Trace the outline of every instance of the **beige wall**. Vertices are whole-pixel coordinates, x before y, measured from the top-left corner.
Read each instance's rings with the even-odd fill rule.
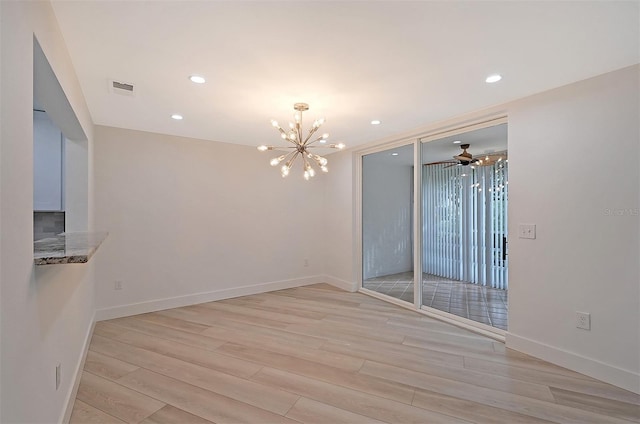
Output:
[[[510,250],[509,335],[507,344],[576,370],[640,393],[640,357],[639,182],[639,67],[635,66],[570,85],[509,104],[509,212]],[[515,238],[518,223],[537,223],[537,240],[527,240]],[[575,328],[575,311],[591,312],[591,332]]]
[[[507,346],[636,392],[640,392],[640,339],[639,204],[640,178],[638,170],[640,140],[638,118],[640,114],[638,100],[640,73],[637,65],[483,111],[427,126],[422,130],[424,134],[487,116],[506,113],[508,117],[509,177],[509,326]],[[353,163],[343,157],[332,168],[333,175],[326,188],[326,203],[332,210],[327,216],[328,227],[340,223],[342,232],[333,235],[326,248],[329,258],[325,271],[328,276],[355,282],[358,251],[349,256],[345,247],[357,245],[353,228],[345,224],[344,216],[355,213],[352,198],[358,183],[346,184],[351,175],[357,180]],[[537,224],[537,240],[517,239],[518,223]],[[592,330],[587,331],[576,328],[575,311],[591,312]],[[387,138],[379,144],[393,141]],[[408,135],[396,138],[406,140]]]
[[[88,139],[88,147],[92,142],[92,123],[50,4],[46,2],[13,2],[1,1],[0,6],[1,59],[0,84],[2,92],[0,103],[0,204],[1,252],[0,275],[1,305],[0,309],[1,335],[0,384],[2,388],[0,421],[4,423],[18,422],[49,423],[61,420],[72,391],[76,371],[81,359],[82,349],[91,326],[94,309],[92,265],[65,265],[33,267],[33,132],[32,128],[34,35],[38,40],[64,92]],[[55,390],[55,365],[62,364],[61,387]]]
[[[100,318],[116,316],[319,281],[324,266],[322,221],[323,207],[323,175],[306,182],[298,163],[285,180],[277,170],[269,165],[269,160],[275,153],[260,153],[255,147],[243,146],[99,126],[96,130],[95,161],[96,227],[110,232],[96,261],[96,300]],[[114,281],[122,281],[123,290],[114,290]]]

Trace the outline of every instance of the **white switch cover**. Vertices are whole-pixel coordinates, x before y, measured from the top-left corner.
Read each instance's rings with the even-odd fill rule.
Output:
[[[536,225],[534,224],[519,224],[518,230],[519,238],[526,239],[535,239],[536,237]]]

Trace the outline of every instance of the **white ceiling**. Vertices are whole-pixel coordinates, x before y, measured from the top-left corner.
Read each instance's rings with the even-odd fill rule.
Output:
[[[501,124],[474,130],[422,143],[422,164],[440,161],[454,161],[453,157],[461,153],[460,144],[469,144],[468,152],[474,157],[481,158],[488,154],[508,151],[508,124]],[[400,164],[404,166],[414,166],[414,153],[413,143],[399,147],[390,148],[383,151],[366,155],[367,162],[373,166],[388,166],[394,164]],[[454,141],[461,141],[455,144]]]
[[[305,128],[317,117],[327,117],[323,130],[332,134],[330,141],[346,143],[350,147],[424,126],[429,123],[484,108],[640,62],[639,2],[499,2],[301,1],[64,1],[52,2],[93,119],[98,124],[248,145],[279,144],[280,139],[269,123],[270,117],[282,122],[291,119],[294,102],[309,102]],[[136,97],[109,94],[109,78],[136,84]],[[197,85],[187,79],[192,73],[207,77],[207,84]],[[495,72],[505,76],[497,84],[485,84],[484,79]],[[172,112],[184,115],[182,122],[169,119]],[[371,119],[381,119],[382,125],[370,126]]]

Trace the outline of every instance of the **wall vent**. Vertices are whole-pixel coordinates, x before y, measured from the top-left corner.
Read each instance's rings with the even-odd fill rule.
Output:
[[[109,89],[112,93],[117,94],[129,96],[135,96],[135,88],[133,84],[115,80],[109,80]]]

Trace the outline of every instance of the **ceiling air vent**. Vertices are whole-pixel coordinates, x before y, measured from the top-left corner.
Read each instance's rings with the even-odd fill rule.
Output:
[[[129,96],[135,96],[135,88],[133,84],[115,80],[109,80],[109,88],[112,93],[117,94]]]

